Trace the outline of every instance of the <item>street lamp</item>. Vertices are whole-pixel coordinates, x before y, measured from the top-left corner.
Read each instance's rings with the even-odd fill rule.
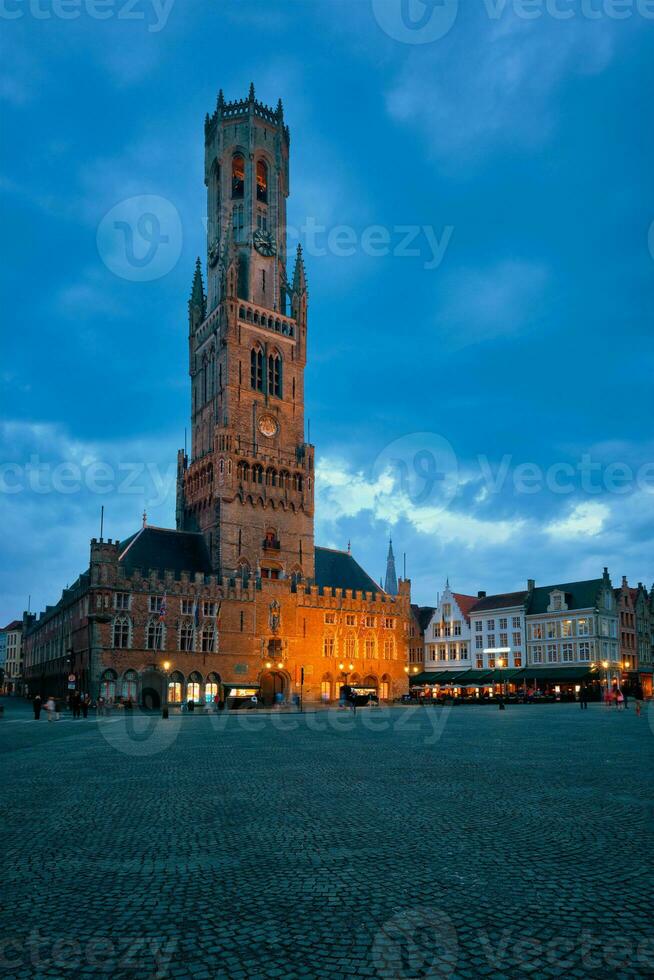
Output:
[[[162,718],[167,719],[169,718],[168,699],[169,673],[171,665],[169,661],[164,661],[162,665],[164,672],[165,678],[164,701],[164,705],[162,711]]]

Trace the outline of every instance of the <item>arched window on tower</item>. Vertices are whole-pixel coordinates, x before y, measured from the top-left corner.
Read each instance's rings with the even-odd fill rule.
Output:
[[[237,153],[232,157],[232,199],[242,199],[244,196],[245,172],[245,160],[243,154]]]
[[[232,224],[234,241],[238,243],[243,240],[244,228],[244,212],[243,205],[234,205],[232,209]]]
[[[269,355],[268,362],[268,382],[269,394],[282,398],[282,362],[280,354],[277,351]]]
[[[251,388],[257,391],[263,391],[263,374],[264,356],[261,347],[256,347],[251,350]]]
[[[265,162],[261,159],[257,161],[256,172],[256,176],[257,192],[256,190],[257,201],[261,203],[268,203],[268,168]]]

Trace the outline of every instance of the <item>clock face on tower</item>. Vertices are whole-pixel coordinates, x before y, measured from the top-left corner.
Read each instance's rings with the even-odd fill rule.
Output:
[[[258,427],[261,434],[269,438],[275,436],[278,430],[278,424],[276,419],[271,415],[262,415],[258,422]]]
[[[253,244],[256,250],[262,255],[266,257],[274,256],[276,251],[276,244],[274,238],[269,232],[258,229],[253,232]]]

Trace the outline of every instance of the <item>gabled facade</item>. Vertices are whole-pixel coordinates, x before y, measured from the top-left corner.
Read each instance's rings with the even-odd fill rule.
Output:
[[[470,616],[471,610],[479,600],[479,596],[471,596],[453,592],[448,581],[433,612],[425,632],[424,657],[424,670],[429,671],[442,671],[447,670],[460,671],[474,666],[472,657]]]
[[[22,621],[16,620],[10,623],[0,631],[0,648],[3,661],[0,665],[4,671],[4,679],[3,686],[6,693],[22,693],[23,659],[23,648],[22,639],[23,625]]]

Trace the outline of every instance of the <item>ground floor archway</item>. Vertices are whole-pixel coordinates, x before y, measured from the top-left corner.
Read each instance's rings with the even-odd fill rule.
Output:
[[[162,707],[164,688],[164,679],[161,673],[152,669],[143,673],[141,677],[141,692],[140,703],[143,708],[153,710]]]
[[[260,680],[260,695],[264,705],[270,706],[278,702],[280,698],[286,700],[288,689],[288,679],[280,670],[270,670],[263,673]]]

